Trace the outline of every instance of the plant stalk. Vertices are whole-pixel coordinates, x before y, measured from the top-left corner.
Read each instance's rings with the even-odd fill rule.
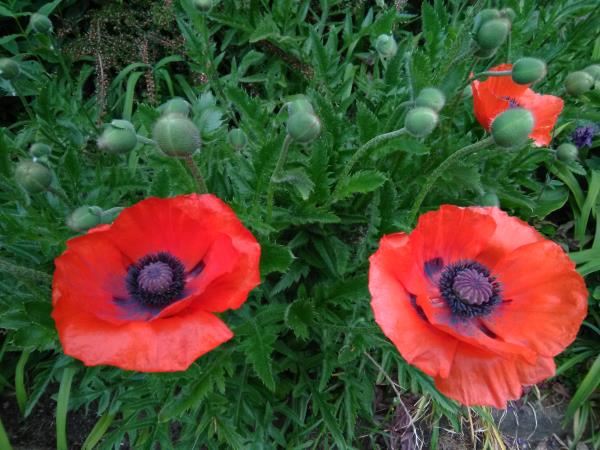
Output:
[[[198,167],[194,161],[191,154],[188,153],[180,157],[185,161],[185,162],[189,169],[196,183],[197,189],[198,194],[204,194],[209,193],[204,179]]]
[[[287,158],[289,147],[293,139],[288,133],[284,140],[276,166],[270,178],[267,191],[267,221],[270,221],[272,215],[274,192],[274,185],[280,177],[284,167]]]

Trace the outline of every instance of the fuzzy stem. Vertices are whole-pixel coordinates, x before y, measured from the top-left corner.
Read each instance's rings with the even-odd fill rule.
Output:
[[[503,76],[507,76],[512,74],[512,70],[508,70],[506,71],[485,71],[475,74],[471,77],[471,80],[486,76],[496,77]]]
[[[274,185],[279,179],[287,158],[289,147],[292,141],[292,137],[288,133],[284,140],[276,166],[270,178],[267,191],[267,220],[270,221],[272,214],[274,191]]]
[[[52,277],[48,274],[40,271],[17,265],[10,262],[4,258],[0,257],[0,272],[8,273],[15,277],[20,279],[24,278],[46,284],[50,285],[52,281]]]
[[[346,165],[341,175],[332,195],[332,201],[335,202],[339,195],[341,189],[347,181],[349,175],[352,169],[357,162],[364,157],[367,152],[371,149],[386,141],[393,139],[406,133],[405,127],[400,129],[396,130],[376,136],[361,146],[353,155]]]
[[[463,159],[469,155],[492,145],[495,142],[491,136],[483,140],[462,148],[453,153],[449,156],[438,166],[433,171],[426,180],[417,196],[411,209],[409,215],[409,221],[412,225],[416,219],[416,217],[423,202],[437,180],[451,165],[458,161]]]
[[[195,181],[197,186],[197,192],[201,194],[205,194],[209,192],[208,191],[205,181],[198,167],[194,161],[191,154],[188,153],[182,156],[182,158],[190,170]]]

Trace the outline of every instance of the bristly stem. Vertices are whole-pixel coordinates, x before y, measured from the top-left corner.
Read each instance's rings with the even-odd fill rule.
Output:
[[[346,165],[341,175],[332,195],[332,202],[336,201],[340,191],[347,181],[349,175],[354,166],[359,160],[363,158],[368,151],[382,143],[407,133],[405,127],[400,129],[396,130],[376,136],[361,146],[353,155]]]
[[[274,187],[275,183],[279,181],[284,166],[287,158],[289,147],[293,139],[288,133],[284,140],[276,166],[270,178],[267,191],[267,221],[270,221],[272,215],[274,192]]]
[[[198,167],[194,161],[191,154],[188,153],[182,156],[181,156],[190,170],[195,181],[197,186],[197,192],[200,194],[204,194],[209,193],[204,179]]]
[[[438,166],[433,171],[427,178],[415,200],[409,214],[409,221],[412,225],[414,223],[424,200],[440,176],[453,164],[469,155],[490,146],[495,142],[491,136],[487,138],[458,150],[450,155]]]
[[[52,278],[49,274],[36,270],[14,264],[5,259],[0,256],[0,272],[4,272],[10,274],[16,278],[23,279],[23,278],[49,285],[51,284]]]
[[[512,70],[508,70],[506,71],[485,71],[475,74],[471,77],[470,78],[471,81],[478,78],[486,76],[496,77],[503,76],[508,76],[512,74]]]

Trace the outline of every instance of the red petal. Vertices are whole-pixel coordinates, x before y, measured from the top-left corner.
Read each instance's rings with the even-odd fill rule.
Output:
[[[547,146],[551,141],[552,137],[551,133],[561,112],[562,112],[564,103],[562,99],[558,97],[550,95],[543,95],[537,94],[528,88],[518,100],[518,102],[522,107],[531,111],[534,117],[534,128],[529,137],[535,140],[536,146]]]
[[[183,313],[166,319],[151,321],[134,321],[116,326],[72,307],[72,302],[57,302],[53,315],[65,354],[81,360],[88,366],[103,365],[112,365],[127,370],[146,372],[165,372],[185,370],[200,356],[232,338],[233,334],[225,324],[216,316],[210,313],[190,308]]]
[[[486,326],[505,341],[526,346],[547,357],[553,356],[564,350],[575,338],[582,322],[586,315],[588,293],[583,279],[575,270],[574,265],[566,254],[557,244],[546,240],[520,247],[500,261],[492,270],[502,285],[504,303],[500,304],[492,314],[484,319]]]
[[[456,340],[438,331],[427,323],[419,314],[412,304],[408,293],[398,278],[399,267],[396,263],[396,257],[404,249],[408,242],[408,238],[403,232],[382,237],[378,251],[370,258],[369,287],[372,298],[371,305],[376,321],[384,333],[394,344],[405,359],[428,374],[434,376],[438,374],[447,376],[456,346]]]

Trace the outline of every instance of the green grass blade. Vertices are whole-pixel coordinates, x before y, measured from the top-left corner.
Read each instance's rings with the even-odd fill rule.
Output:
[[[17,363],[15,371],[15,393],[17,401],[18,406],[21,414],[24,414],[25,408],[27,401],[27,394],[25,384],[25,367],[31,353],[30,351],[24,350],[21,354]]]
[[[63,373],[59,388],[56,413],[56,428],[57,450],[67,450],[68,448],[66,427],[68,407],[71,386],[74,374],[75,374],[75,369],[71,368],[66,368]]]
[[[1,418],[0,421],[0,449],[7,450],[12,450],[8,436],[4,427]]]
[[[123,119],[127,120],[131,120],[135,90],[136,85],[139,79],[143,74],[143,72],[134,72],[128,77],[125,99],[123,113]]]
[[[580,384],[569,404],[566,412],[564,422],[566,423],[570,422],[576,412],[590,396],[595,389],[600,385],[600,356],[599,354],[589,371]]]
[[[116,413],[114,412],[107,411],[96,423],[84,442],[82,446],[82,450],[93,450],[96,445],[102,438],[112,423],[115,417]]]

